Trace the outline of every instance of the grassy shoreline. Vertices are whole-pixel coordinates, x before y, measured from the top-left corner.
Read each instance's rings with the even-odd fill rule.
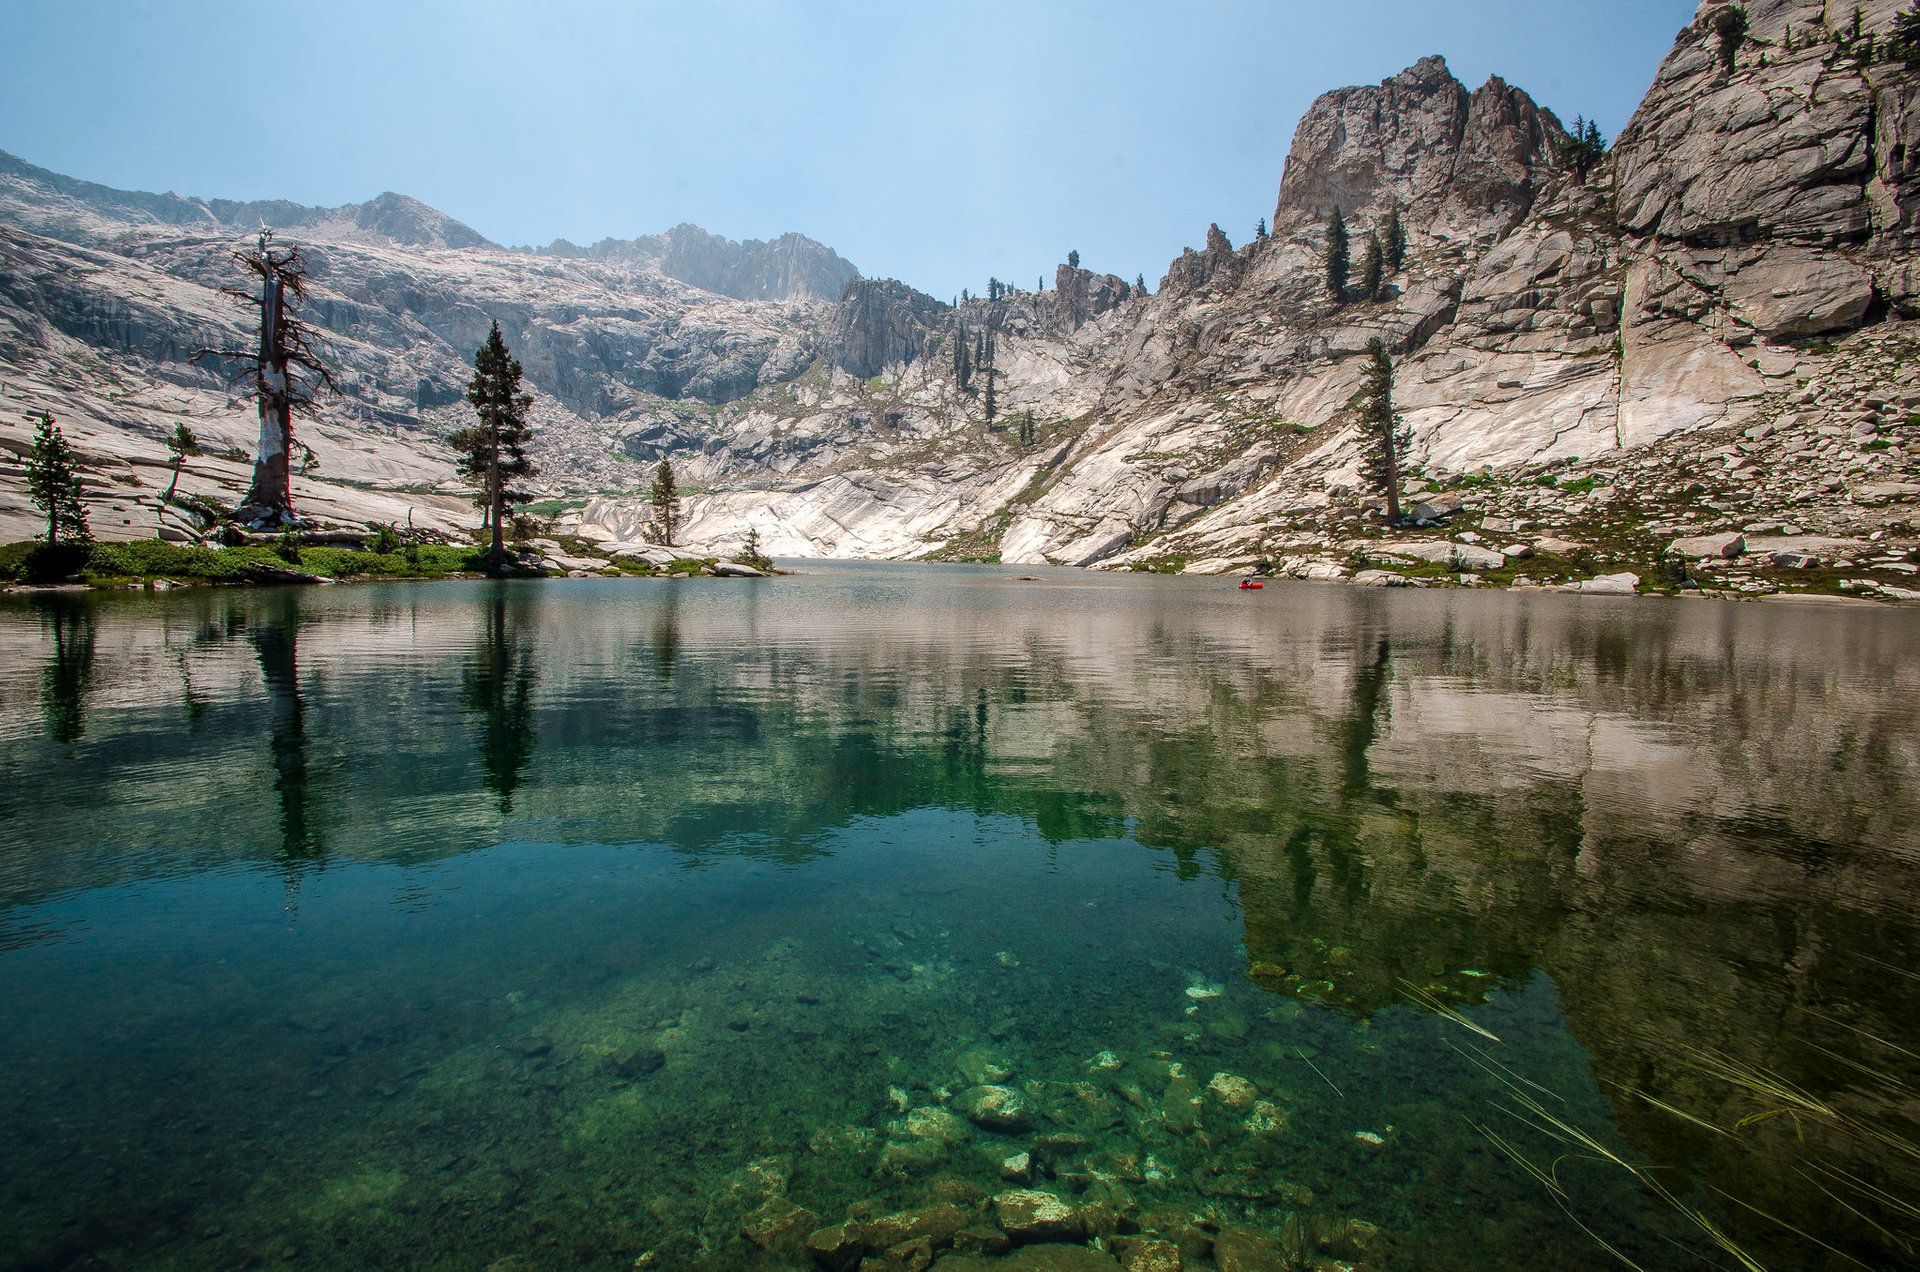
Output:
[[[180,544],[155,539],[78,545],[25,541],[0,545],[0,589],[73,585],[105,590],[166,585],[246,586],[367,580],[414,581],[489,577],[484,545],[409,544],[391,552],[355,547],[255,545],[222,547]],[[599,572],[607,576],[664,577],[709,574],[718,558],[686,557],[664,568],[623,556]],[[542,578],[566,573],[519,561],[509,563],[508,577]]]

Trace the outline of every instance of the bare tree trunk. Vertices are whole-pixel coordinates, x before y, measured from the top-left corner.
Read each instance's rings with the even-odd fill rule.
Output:
[[[239,515],[249,521],[291,521],[293,514],[290,490],[291,407],[286,353],[281,341],[285,283],[270,269],[263,283],[259,389],[261,428],[253,478]]]

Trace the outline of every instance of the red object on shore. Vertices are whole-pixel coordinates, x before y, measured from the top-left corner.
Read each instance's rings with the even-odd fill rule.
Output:
[[[1262,581],[1251,579],[1243,579],[1239,585],[1240,589],[1247,590],[1261,589],[1264,585]]]

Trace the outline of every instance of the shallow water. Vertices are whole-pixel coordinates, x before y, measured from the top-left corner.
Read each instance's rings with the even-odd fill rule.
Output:
[[[818,1222],[1005,1190],[1006,1158],[1027,1151],[1034,1186],[1160,1232],[1251,1223],[1373,1268],[1602,1268],[1738,1266],[1713,1230],[1767,1268],[1913,1265],[1920,1173],[1914,900],[1920,883],[1920,615],[1891,611],[1279,586],[952,567],[826,566],[771,582],[621,580],[0,599],[0,1201],[0,1264],[25,1267],[488,1266],[808,1267],[790,1243],[762,1251],[741,1229],[780,1195]],[[959,1114],[980,1082],[1013,1093],[978,1125]]]

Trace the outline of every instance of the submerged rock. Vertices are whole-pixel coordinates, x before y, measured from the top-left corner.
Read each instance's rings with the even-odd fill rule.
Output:
[[[1155,1237],[1119,1237],[1110,1244],[1124,1272],[1182,1272],[1183,1260],[1179,1248],[1173,1242]]]
[[[1000,1055],[986,1048],[977,1047],[963,1053],[956,1061],[957,1070],[971,1087],[1002,1083],[1012,1076],[1013,1069]]]
[[[1014,1088],[998,1085],[980,1085],[968,1089],[955,1098],[954,1107],[981,1128],[1000,1132],[1017,1133],[1030,1129],[1033,1121],[1033,1109],[1027,1098]]]
[[[1258,1096],[1258,1089],[1247,1079],[1228,1072],[1217,1072],[1209,1081],[1207,1089],[1232,1108],[1243,1108],[1253,1103]]]
[[[632,1080],[649,1075],[663,1067],[667,1058],[664,1052],[654,1046],[644,1045],[610,1057],[610,1064],[621,1079]]]
[[[761,1249],[770,1250],[796,1248],[802,1244],[808,1232],[818,1224],[819,1215],[778,1195],[770,1196],[743,1220],[741,1230],[743,1236]]]
[[[1121,1266],[1108,1254],[1079,1245],[1055,1244],[1040,1244],[1026,1247],[1003,1258],[986,1258],[970,1256],[949,1256],[938,1263],[939,1272],[1112,1272]]]
[[[995,1217],[1000,1226],[1015,1243],[1026,1243],[1082,1239],[1086,1233],[1085,1219],[1078,1209],[1050,1193],[1028,1189],[1018,1189],[997,1194],[992,1201]]]

